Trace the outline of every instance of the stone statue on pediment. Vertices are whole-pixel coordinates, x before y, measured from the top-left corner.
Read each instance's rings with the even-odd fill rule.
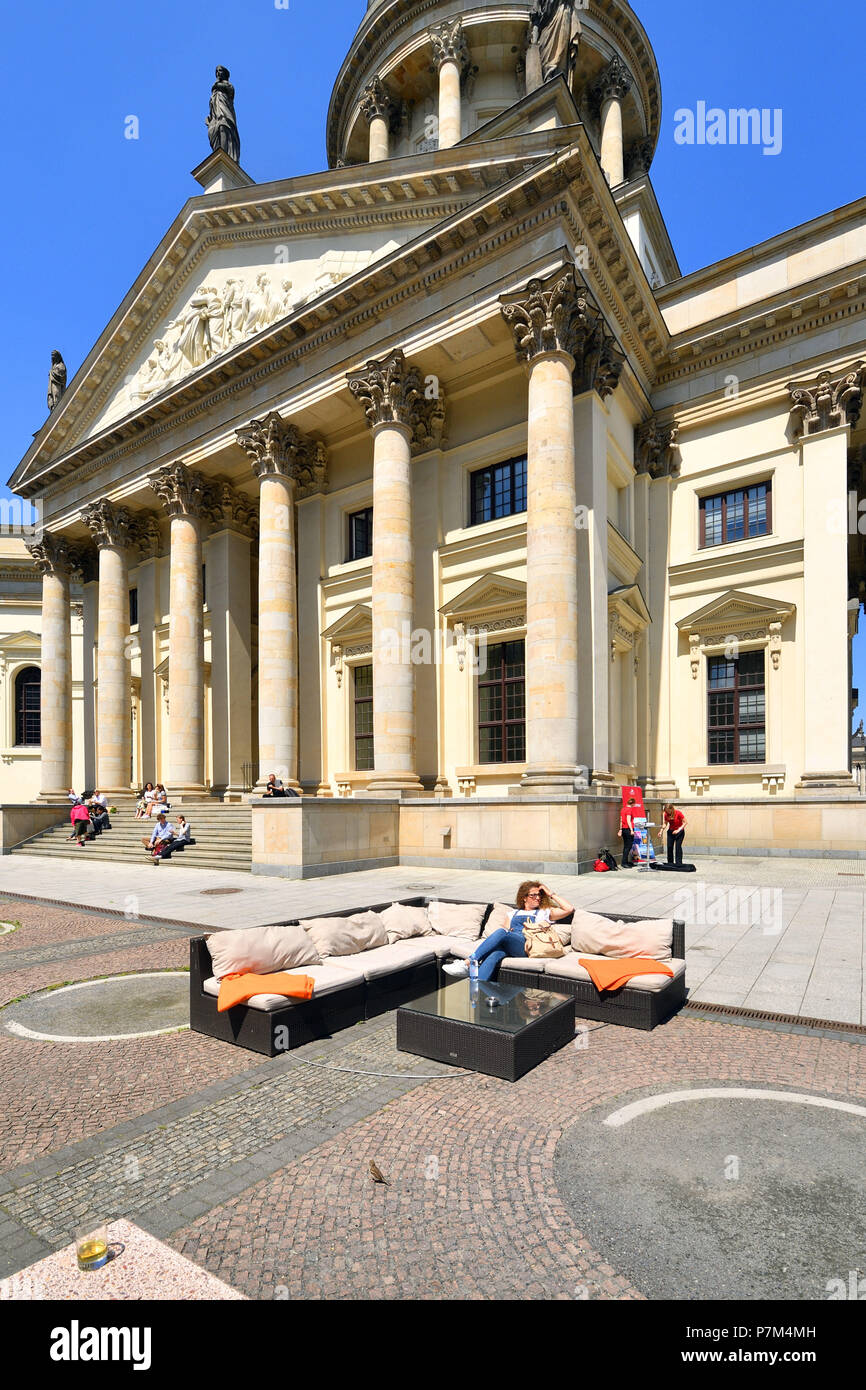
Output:
[[[157,339],[154,344],[154,352],[148,359],[140,374],[140,381],[137,389],[132,393],[133,397],[143,401],[157,394],[170,383],[176,374],[178,363],[177,357],[164,339]]]
[[[542,82],[547,82],[557,75],[563,75],[569,82],[575,66],[582,29],[577,13],[575,0],[538,0],[530,19],[530,44],[539,47]]]
[[[214,152],[221,149],[238,164],[240,160],[240,140],[234,106],[235,90],[230,81],[230,73],[228,69],[219,65],[216,69],[216,79],[211,92],[209,115],[206,122],[211,146]]]
[[[47,402],[49,413],[53,412],[59,404],[62,397],[65,392],[67,383],[67,369],[61,354],[58,350],[53,350],[51,354],[51,367],[49,373],[49,380],[47,398]]]
[[[176,346],[179,353],[192,368],[204,365],[211,357],[222,350],[222,336],[223,304],[217,292],[212,286],[203,286],[191,302],[183,317],[180,334]]]

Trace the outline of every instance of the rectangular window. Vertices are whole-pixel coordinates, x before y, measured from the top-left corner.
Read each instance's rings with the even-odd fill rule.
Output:
[[[766,762],[765,695],[765,659],[763,651],[745,653],[738,658],[714,657],[708,661],[708,765],[762,763]]]
[[[525,512],[527,507],[527,457],[523,456],[471,473],[471,516],[470,525],[477,525],[497,519]]]
[[[700,547],[705,548],[750,539],[769,534],[771,530],[771,483],[767,481],[747,488],[700,499]]]
[[[526,756],[525,721],[525,645],[522,640],[496,644],[487,650],[487,671],[478,680],[478,702],[479,764],[523,763]]]
[[[373,540],[373,508],[368,508],[348,516],[349,531],[348,546],[348,560],[352,561],[372,556]]]
[[[138,610],[138,591],[136,587],[129,590],[129,622],[131,628],[135,626],[139,623]]]
[[[371,664],[354,667],[354,717],[355,771],[374,771],[373,704],[373,668]]]

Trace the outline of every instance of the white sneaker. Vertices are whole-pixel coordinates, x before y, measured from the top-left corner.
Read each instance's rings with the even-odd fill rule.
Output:
[[[469,966],[467,961],[461,960],[448,961],[443,966],[443,971],[449,975],[458,978],[465,978],[469,976]]]

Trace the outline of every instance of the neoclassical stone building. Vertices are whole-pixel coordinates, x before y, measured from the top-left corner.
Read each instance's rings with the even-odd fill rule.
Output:
[[[662,121],[660,80],[650,41],[626,0],[531,6],[522,0],[379,0],[369,6],[332,90],[326,172],[259,185],[220,150],[194,171],[203,191],[185,205],[14,473],[12,489],[42,504],[46,533],[33,551],[43,572],[42,797],[55,798],[71,780],[70,575],[83,582],[85,777],[118,795],[151,776],[180,796],[243,799],[273,771],[308,794],[292,826],[317,814],[340,849],[318,842],[321,862],[384,860],[570,863],[615,833],[619,785],[642,781],[651,796],[689,801],[692,844],[847,848],[864,841],[850,765],[850,649],[862,595],[862,543],[847,519],[866,444],[859,417],[866,371],[866,199],[683,278],[649,175]],[[283,820],[262,813],[255,858],[277,873],[306,857],[282,832]]]

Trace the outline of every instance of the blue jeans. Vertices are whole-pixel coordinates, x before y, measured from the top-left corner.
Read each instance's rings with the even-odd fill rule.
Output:
[[[479,961],[479,980],[491,980],[506,957],[518,957],[522,958],[526,956],[525,941],[522,930],[509,931],[504,929],[498,929],[473,950],[472,956]]]

